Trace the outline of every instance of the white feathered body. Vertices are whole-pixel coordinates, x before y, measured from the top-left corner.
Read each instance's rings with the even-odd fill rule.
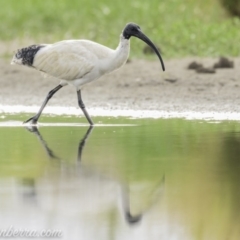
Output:
[[[51,44],[33,45],[40,48],[33,53],[27,52],[28,48],[18,50],[20,51],[24,51],[24,55],[18,52],[12,59],[12,64],[26,65],[34,68],[51,76],[61,79],[61,84],[65,85],[66,84],[74,85],[79,90],[83,84],[97,79],[103,75],[111,72],[121,67],[126,61],[128,57],[130,49],[130,41],[126,39],[121,35],[118,47],[114,50],[94,42],[86,40],[66,40]],[[31,63],[25,63],[23,58],[31,57],[31,53],[32,55]]]

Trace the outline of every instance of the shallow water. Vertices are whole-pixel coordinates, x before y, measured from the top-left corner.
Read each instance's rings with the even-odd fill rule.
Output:
[[[45,230],[61,230],[62,239],[106,240],[111,239],[165,240],[174,239],[178,240],[212,239],[240,239],[240,123],[236,121],[211,122],[176,119],[154,119],[93,118],[99,125],[91,129],[87,126],[85,120],[74,117],[43,117],[39,128],[24,128],[20,122],[29,117],[25,115],[0,115],[0,215],[1,231],[11,228],[16,230],[23,229],[40,231]]]

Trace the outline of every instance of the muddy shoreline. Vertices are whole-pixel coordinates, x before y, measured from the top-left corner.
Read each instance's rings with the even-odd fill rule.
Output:
[[[170,113],[175,112],[182,114],[186,112],[196,112],[200,113],[213,112],[224,114],[235,113],[240,113],[240,67],[240,58],[231,58],[234,62],[234,68],[224,69],[216,69],[216,73],[198,73],[193,70],[188,70],[187,67],[192,61],[196,61],[202,64],[206,67],[211,67],[219,59],[215,58],[187,58],[183,59],[176,59],[165,61],[166,68],[166,72],[162,72],[159,61],[136,60],[132,60],[120,69],[95,81],[84,86],[82,92],[84,102],[88,109],[100,109],[107,110],[111,115],[111,110],[152,110],[148,112],[151,116],[151,111],[157,111]],[[18,105],[25,106],[40,106],[47,93],[59,83],[59,81],[50,77],[45,77],[39,72],[30,68],[14,65],[10,65],[10,59],[6,60],[0,60],[1,76],[0,106],[14,106]],[[77,98],[75,89],[70,86],[66,86],[57,93],[50,101],[48,105],[50,108],[56,106],[77,108]]]

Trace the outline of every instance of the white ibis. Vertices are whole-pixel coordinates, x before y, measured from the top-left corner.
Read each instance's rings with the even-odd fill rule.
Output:
[[[149,38],[143,33],[138,25],[134,23],[128,23],[123,30],[120,36],[120,41],[118,47],[114,50],[94,42],[87,40],[66,40],[54,43],[55,44],[44,44],[32,45],[28,47],[19,49],[13,58],[11,64],[16,64],[23,65],[34,68],[49,75],[61,79],[60,84],[49,92],[37,114],[23,123],[29,122],[33,124],[36,124],[44,108],[50,99],[59,89],[68,84],[76,87],[79,107],[81,108],[90,125],[93,125],[93,121],[87,111],[81,97],[81,86],[117,69],[121,67],[126,61],[128,57],[130,49],[130,37],[133,36],[139,38],[150,46],[156,53],[161,63],[163,71],[165,70],[164,63],[158,50]]]

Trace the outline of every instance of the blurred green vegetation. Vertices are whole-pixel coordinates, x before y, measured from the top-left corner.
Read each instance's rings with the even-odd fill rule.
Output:
[[[237,16],[239,16],[240,18],[240,0],[221,0],[221,1],[223,5],[227,10],[230,14]]]
[[[120,33],[127,22],[135,22],[139,24],[144,32],[161,48],[165,58],[189,56],[213,56],[226,55],[235,56],[239,55],[240,30],[240,20],[237,18],[232,18],[228,17],[219,0],[158,0],[144,1],[140,0],[130,1],[116,1],[104,0],[100,1],[90,0],[53,0],[49,1],[35,0],[26,0],[22,1],[10,0],[0,0],[1,7],[0,12],[1,23],[0,26],[0,39],[3,41],[14,41],[20,39],[28,39],[27,43],[43,42],[47,43],[64,39],[79,38],[89,39],[95,41],[113,48],[117,46]],[[143,57],[143,51],[144,43],[132,38],[132,57]]]

